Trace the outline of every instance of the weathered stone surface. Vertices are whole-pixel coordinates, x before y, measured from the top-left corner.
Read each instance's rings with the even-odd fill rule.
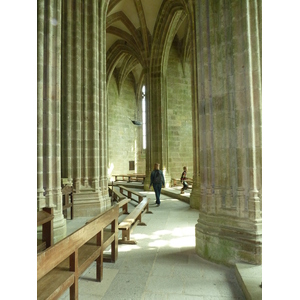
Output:
[[[159,162],[169,184],[170,178],[180,178],[183,166],[188,166],[188,176],[194,179],[190,202],[191,207],[199,209],[199,221],[196,227],[196,251],[202,256],[212,260],[228,264],[241,260],[257,264],[261,262],[262,157],[261,112],[261,1],[185,1],[186,5],[179,5],[177,1],[163,1],[153,28],[150,32],[140,10],[139,19],[143,22],[136,28],[124,14],[113,14],[114,7],[109,7],[108,1],[73,1],[61,2],[38,0],[38,104],[37,205],[39,209],[45,206],[53,206],[55,210],[54,229],[55,239],[60,239],[65,231],[65,224],[62,216],[61,177],[66,178],[75,188],[74,202],[75,216],[94,216],[109,204],[108,185],[112,174],[133,172],[146,173],[145,190],[149,184],[149,176],[155,162]],[[142,120],[142,86],[146,86],[146,134],[147,148],[143,149],[143,126],[134,126],[128,118]],[[109,34],[121,37],[110,49],[106,49],[106,38]],[[126,31],[119,31],[115,26],[115,21],[126,25]],[[129,161],[135,161],[135,170],[129,170]],[[183,24],[188,24],[186,32],[181,32]]]

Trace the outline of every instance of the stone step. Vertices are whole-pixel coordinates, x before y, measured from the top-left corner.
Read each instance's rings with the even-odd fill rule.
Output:
[[[262,287],[259,286],[262,284],[262,266],[260,265],[253,265],[245,263],[237,263],[235,266],[236,275],[237,281],[238,279],[239,284],[243,291],[247,300],[258,300],[262,299]]]

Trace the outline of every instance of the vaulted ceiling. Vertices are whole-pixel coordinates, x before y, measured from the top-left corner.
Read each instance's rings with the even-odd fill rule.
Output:
[[[171,42],[176,42],[182,61],[188,58],[189,54],[190,36],[188,17],[188,0],[111,0],[107,11],[106,36],[107,70],[107,82],[113,74],[114,75],[120,88],[123,82],[129,74],[133,76],[136,85],[140,85],[143,80],[143,70],[149,68],[149,63],[153,55],[152,48],[154,40],[158,41],[168,39],[164,36],[170,35]],[[165,21],[168,24],[162,25]]]

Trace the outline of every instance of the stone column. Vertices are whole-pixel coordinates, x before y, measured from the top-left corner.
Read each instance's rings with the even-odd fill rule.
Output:
[[[209,61],[208,56],[207,40],[208,36],[207,34],[206,11],[202,6],[201,1],[196,1],[195,12],[195,51],[194,59],[198,62],[193,64],[193,68],[196,68],[196,80],[194,88],[198,91],[194,94],[198,97],[193,97],[193,106],[198,109],[194,111],[193,121],[195,128],[195,138],[198,143],[194,145],[199,147],[194,150],[194,170],[198,170],[198,174],[196,175],[199,179],[198,182],[193,182],[193,190],[190,199],[191,206],[205,213],[207,212],[207,190],[209,183],[209,150],[206,148],[210,141],[209,128],[210,126],[209,121],[209,105],[207,105],[207,99],[209,96],[209,89],[210,81],[208,75],[208,65]],[[208,197],[212,197],[210,193]]]
[[[179,10],[170,2],[165,2],[158,17],[154,31],[151,52],[149,87],[149,108],[150,116],[149,125],[147,131],[150,136],[151,141],[147,150],[150,156],[150,170],[146,170],[146,174],[150,176],[147,172],[151,171],[155,162],[160,163],[160,168],[164,171],[166,186],[167,188],[171,179],[168,173],[168,153],[167,118],[167,100],[166,71],[170,48],[175,35],[179,26],[186,16],[185,12]],[[168,20],[164,19],[167,15]]]
[[[164,102],[166,101],[164,93],[162,90],[163,88],[163,74],[152,69],[150,73],[150,86],[149,90],[151,91],[148,95],[150,96],[148,105],[150,114],[149,121],[148,132],[151,132],[149,136],[151,140],[148,146],[147,143],[147,151],[149,152],[150,156],[149,168],[147,176],[150,178],[150,174],[153,169],[154,162],[160,163],[160,169],[164,171],[166,170],[167,159],[166,155],[167,151],[166,151],[164,139],[166,134],[165,119],[165,107]]]
[[[72,137],[71,141],[72,147],[72,172],[70,176],[68,173],[68,178],[73,178],[73,185],[76,191],[80,191],[82,179],[82,111],[82,79],[83,54],[82,43],[83,34],[82,21],[83,17],[82,8],[82,1],[73,1],[72,5],[72,9],[73,13],[71,20],[72,20],[73,33],[72,37],[73,67],[72,87],[73,93],[73,106],[72,104],[73,111],[72,115],[73,125],[72,132],[70,133]]]
[[[68,183],[74,186],[74,193],[80,192],[82,177],[82,124],[83,120],[82,116],[83,86],[82,80],[83,60],[82,55],[83,51],[82,47],[83,31],[82,21],[83,15],[82,2],[74,0],[63,1],[62,8],[62,96],[62,138],[62,178],[68,178]],[[75,204],[74,206],[74,215],[76,216]]]
[[[246,89],[247,98],[249,99],[249,121],[248,126],[249,138],[249,169],[250,179],[249,202],[248,206],[249,212],[249,218],[254,222],[257,227],[257,230],[261,232],[261,192],[261,154],[262,150],[261,137],[261,61],[261,22],[260,17],[261,1],[257,0],[253,1],[247,0],[246,5],[247,16],[246,20],[247,24],[247,38],[248,52],[246,57],[249,68],[246,69],[246,78],[248,85]]]
[[[199,119],[200,113],[200,99],[201,90],[197,86],[199,78],[202,74],[198,74],[197,61],[200,61],[200,53],[196,47],[196,39],[199,38],[196,34],[196,19],[199,18],[199,12],[195,12],[195,5],[194,1],[189,1],[190,11],[189,19],[191,31],[191,83],[192,106],[193,138],[193,188],[190,195],[190,206],[193,208],[199,209],[199,201],[201,193],[200,182],[200,151],[200,123]]]
[[[77,95],[76,90],[81,85],[74,84],[77,64],[81,65],[81,60],[77,61],[76,50],[80,47],[76,47],[77,42],[80,41],[80,35],[78,39],[75,21],[79,21],[76,17],[81,11],[75,1],[64,1],[62,4],[62,77],[61,120],[62,130],[61,134],[62,152],[62,178],[67,178],[69,184],[73,185],[73,169],[75,166],[73,161],[74,141],[73,133],[76,126],[74,121],[76,112],[76,105]],[[75,113],[73,112],[75,107]]]
[[[74,216],[93,216],[99,214],[110,202],[108,194],[107,173],[107,132],[106,75],[105,32],[107,1],[80,1],[70,0],[64,2],[63,9],[64,24],[63,33],[63,63],[62,68],[64,77],[62,107],[63,132],[62,137],[63,151],[62,169],[63,177],[68,177],[75,187],[74,200]]]
[[[39,210],[46,206],[44,194],[43,175],[43,97],[44,75],[44,32],[45,28],[44,23],[44,0],[38,1],[37,26],[37,209]]]
[[[61,124],[60,120],[61,98],[61,2],[47,0],[49,1],[38,0],[38,11],[39,15],[38,20],[38,100],[38,194],[40,202],[39,209],[43,206],[50,207],[54,207],[54,219],[53,224],[54,238],[54,242],[58,241],[66,235],[66,223],[62,213],[61,174],[61,169],[60,136],[61,132],[60,128]],[[41,195],[41,180],[43,176],[43,185],[45,196],[45,202]],[[43,167],[40,166],[42,161]]]
[[[260,44],[261,36],[260,21],[260,1],[206,1],[196,1],[196,48],[199,53],[197,57],[197,76],[199,91],[197,102],[199,103],[200,148],[199,159],[201,172],[200,176],[201,184],[196,188],[201,189],[199,218],[196,227],[196,251],[199,255],[211,260],[227,264],[233,264],[238,261],[243,261],[256,264],[261,263],[261,145],[261,76],[260,61],[261,57]]]
[[[146,110],[146,133],[147,131],[146,138],[146,167],[145,171],[146,177],[144,183],[144,190],[148,190],[148,189],[150,182],[150,176],[151,172],[153,169],[152,150],[151,152],[152,146],[151,148],[152,143],[151,132],[152,132],[150,128],[151,124],[150,107],[150,97],[151,93],[150,88],[150,78],[149,69],[148,67],[145,73],[145,94],[146,104],[145,102]]]
[[[98,22],[99,26],[98,37],[98,51],[99,59],[98,63],[99,67],[99,77],[98,81],[99,87],[99,150],[99,182],[101,193],[102,200],[101,203],[101,208],[106,207],[110,205],[110,198],[108,194],[108,129],[107,125],[108,123],[107,117],[108,115],[107,109],[108,105],[107,101],[106,72],[106,18],[108,6],[108,1],[100,1],[98,5],[99,15]]]

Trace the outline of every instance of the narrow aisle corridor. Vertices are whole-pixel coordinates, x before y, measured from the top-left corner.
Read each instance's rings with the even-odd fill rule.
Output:
[[[236,279],[234,269],[209,262],[199,257],[195,252],[195,225],[199,215],[197,210],[190,208],[188,204],[161,194],[161,204],[159,208],[154,205],[155,197],[153,192],[144,192],[150,200],[149,210],[153,213],[143,215],[142,220],[148,226],[136,226],[130,236],[137,241],[136,245],[120,244],[117,263],[104,263],[104,278],[102,282],[96,282],[95,263],[85,271],[79,282],[79,299],[123,300],[134,299],[181,299],[216,299],[246,299]],[[68,222],[85,222],[82,217]],[[129,212],[134,208],[135,202],[131,201],[129,207]],[[68,299],[68,291],[60,299]]]

